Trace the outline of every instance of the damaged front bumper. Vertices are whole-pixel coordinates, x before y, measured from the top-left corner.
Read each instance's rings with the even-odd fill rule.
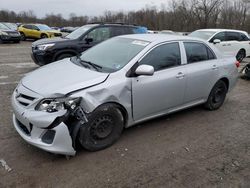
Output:
[[[64,110],[52,113],[43,112],[34,110],[31,104],[35,104],[42,99],[38,96],[32,97],[37,94],[22,86],[19,86],[17,90],[13,93],[12,100],[13,112],[14,110],[13,119],[13,123],[16,130],[23,139],[30,144],[49,152],[58,154],[69,155],[75,155],[76,152],[74,146],[75,137],[71,135],[69,128],[65,123],[65,119],[66,120],[70,114],[68,110]],[[24,107],[24,103],[29,105],[25,106]],[[28,101],[32,99],[32,102]]]
[[[29,134],[27,131],[27,127],[18,120],[14,114],[13,115],[13,121],[15,128],[19,134],[24,140],[30,144],[35,146],[46,151],[53,153],[67,155],[75,155],[76,152],[74,148],[73,149],[72,139],[69,133],[69,131],[67,127],[63,122],[59,124],[59,125],[52,129],[47,130],[39,128],[35,126],[33,126],[33,128]]]

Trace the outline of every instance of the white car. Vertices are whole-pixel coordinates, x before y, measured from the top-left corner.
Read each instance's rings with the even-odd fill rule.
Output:
[[[214,44],[220,51],[225,53],[226,55],[235,56],[238,61],[242,61],[245,57],[250,56],[250,41],[247,32],[238,30],[220,29],[200,29],[202,30],[197,30],[188,35],[190,36],[203,39],[209,42]]]

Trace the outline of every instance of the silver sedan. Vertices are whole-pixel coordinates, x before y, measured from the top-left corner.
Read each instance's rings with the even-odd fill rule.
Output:
[[[234,57],[226,57],[222,55],[212,46],[206,42],[201,40],[182,36],[141,34],[143,35],[129,35],[116,37],[106,41],[86,51],[79,56],[65,59],[40,68],[30,73],[20,81],[12,96],[12,103],[14,111],[13,122],[16,129],[23,139],[29,143],[49,152],[75,156],[77,139],[85,149],[92,151],[103,149],[111,145],[119,138],[123,129],[144,121],[194,106],[202,103],[208,110],[215,110],[221,107],[228,92],[235,86],[238,75],[237,68],[239,64]]]

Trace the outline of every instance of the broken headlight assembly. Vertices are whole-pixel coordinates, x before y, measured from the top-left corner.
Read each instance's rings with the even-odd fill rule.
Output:
[[[68,109],[73,110],[77,107],[80,102],[81,98],[47,98],[49,99],[44,99],[38,103],[38,104],[35,108],[35,110],[40,111],[42,111],[50,113],[56,112],[62,110]]]

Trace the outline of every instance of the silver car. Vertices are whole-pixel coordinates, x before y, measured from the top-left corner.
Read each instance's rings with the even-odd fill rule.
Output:
[[[13,120],[15,128],[24,140],[31,144],[49,152],[67,155],[75,155],[75,146],[77,141],[86,149],[92,151],[103,149],[113,144],[119,137],[124,129],[140,122],[181,110],[196,105],[203,104],[208,110],[215,110],[221,107],[228,92],[235,86],[238,75],[237,67],[239,64],[234,57],[224,57],[212,46],[203,40],[181,36],[150,34],[120,36],[108,40],[86,51],[82,55],[62,60],[40,68],[26,75],[19,83],[12,96],[12,103],[14,111]]]

